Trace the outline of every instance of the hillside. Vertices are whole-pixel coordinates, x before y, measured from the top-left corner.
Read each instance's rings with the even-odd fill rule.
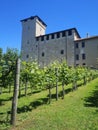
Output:
[[[48,90],[46,90],[42,92],[38,92],[31,95],[30,94],[25,97],[24,96],[19,99],[18,104],[17,124],[17,126],[13,128],[14,127],[11,128],[6,120],[10,121],[9,120],[9,114],[7,118],[7,111],[10,110],[11,102],[10,97],[11,99],[12,94],[5,94],[7,93],[2,94],[2,98],[0,95],[0,130],[6,129],[13,130],[97,130],[98,128],[98,79],[96,79],[92,81],[85,86],[77,87],[79,88],[75,91],[71,91],[71,85],[67,86],[65,90],[66,94],[64,99],[63,100],[60,94],[61,93],[61,89],[59,86],[59,99],[57,102],[55,98],[55,89],[52,89],[52,100],[51,104],[49,104],[47,94],[48,96]]]

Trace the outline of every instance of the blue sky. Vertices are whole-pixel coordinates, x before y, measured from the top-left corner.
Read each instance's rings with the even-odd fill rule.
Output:
[[[81,37],[85,37],[88,32],[90,36],[94,35],[98,35],[98,0],[0,0],[0,47],[5,51],[7,47],[12,48],[16,48],[20,50],[21,48],[21,33],[22,31],[21,24],[20,20],[34,15],[38,15],[47,25],[46,33],[49,33],[62,30],[71,28],[76,27]]]

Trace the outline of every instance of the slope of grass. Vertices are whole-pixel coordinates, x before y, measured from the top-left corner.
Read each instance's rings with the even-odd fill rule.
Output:
[[[17,123],[16,127],[10,127],[7,122],[7,119],[9,122],[9,118],[10,114],[7,118],[7,111],[9,111],[11,106],[11,98],[12,94],[8,94],[4,93],[0,98],[0,120],[1,124],[0,126],[0,130],[4,129],[8,130],[98,130],[98,79],[95,79],[95,80],[89,83],[85,86],[82,86],[77,89],[77,90],[72,92],[70,86],[65,87],[66,92],[65,99],[62,99],[59,94],[59,98],[60,97],[58,101],[54,101],[57,100],[54,98],[55,93],[55,89],[52,90],[52,96],[53,98],[51,104],[49,104],[47,94],[48,96],[48,90],[30,95],[29,95],[26,97],[21,97],[18,102],[18,106]],[[61,89],[59,86],[59,93],[61,93]]]

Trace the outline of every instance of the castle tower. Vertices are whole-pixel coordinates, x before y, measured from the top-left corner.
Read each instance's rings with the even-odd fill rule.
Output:
[[[33,60],[36,59],[38,54],[37,55],[37,51],[33,53],[32,53],[36,48],[36,44],[35,46],[36,41],[36,37],[38,36],[45,35],[46,26],[48,26],[37,16],[31,16],[31,17],[21,20],[22,26],[22,43],[21,50],[22,60],[26,60],[27,61],[31,59],[29,58],[33,58]]]

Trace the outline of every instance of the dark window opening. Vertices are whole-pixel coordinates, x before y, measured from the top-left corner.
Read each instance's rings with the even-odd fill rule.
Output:
[[[76,60],[79,60],[79,56],[80,55],[76,54]]]
[[[82,48],[86,47],[85,46],[85,42],[82,42]]]
[[[44,36],[42,36],[41,39],[41,41],[44,41]]]
[[[43,58],[45,54],[43,53],[45,52],[42,52],[42,56]]]
[[[61,37],[60,36],[60,33],[57,33],[57,38]]]
[[[36,49],[38,46],[39,45],[36,45]]]
[[[29,58],[29,55],[27,53],[26,58]]]
[[[39,37],[36,37],[36,40],[39,41]]]
[[[51,38],[54,39],[54,34],[53,35],[52,33]]]
[[[82,54],[82,59],[86,59],[86,55],[84,54]]]
[[[83,65],[86,65],[84,62]]]
[[[49,40],[49,35],[47,35],[46,38],[46,40]]]
[[[62,33],[62,37],[66,36],[66,32],[64,30]]]
[[[27,44],[29,44],[29,41],[27,41]]]
[[[61,50],[61,54],[64,54],[64,50]]]
[[[75,45],[76,48],[79,48],[79,44],[77,42]]]
[[[69,36],[72,35],[72,30],[69,30],[68,33]]]

